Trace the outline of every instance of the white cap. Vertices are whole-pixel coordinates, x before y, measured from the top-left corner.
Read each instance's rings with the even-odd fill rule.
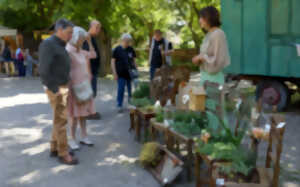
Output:
[[[121,40],[132,40],[132,36],[128,33],[124,33],[121,38]]]

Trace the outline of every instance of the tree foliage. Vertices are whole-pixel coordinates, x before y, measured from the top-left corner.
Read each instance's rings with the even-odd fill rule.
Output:
[[[203,6],[212,5],[220,8],[220,0],[128,0],[86,0],[82,1],[70,0],[0,0],[0,24],[10,27],[16,28],[22,32],[31,32],[34,30],[44,30],[48,28],[54,23],[56,19],[63,17],[68,18],[78,25],[88,28],[88,24],[91,19],[97,19],[101,21],[104,29],[100,36],[103,49],[102,55],[104,60],[108,65],[112,43],[116,43],[121,34],[125,32],[131,33],[134,38],[136,46],[144,48],[148,45],[151,40],[154,29],[160,29],[166,32],[171,32],[182,40],[179,47],[184,48],[194,47],[199,48],[203,34],[199,26],[198,19],[198,12]],[[105,69],[109,70],[109,64]]]

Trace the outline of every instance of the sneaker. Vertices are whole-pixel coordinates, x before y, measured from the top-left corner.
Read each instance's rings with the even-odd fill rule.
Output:
[[[80,141],[80,144],[90,146],[90,147],[94,145],[93,142],[88,139],[88,137],[84,138]]]
[[[73,151],[78,150],[80,149],[80,148],[78,144],[77,145],[76,141],[72,140],[69,141],[69,148],[70,146],[71,150],[75,150]]]
[[[123,113],[123,107],[117,107],[118,114],[119,113]]]

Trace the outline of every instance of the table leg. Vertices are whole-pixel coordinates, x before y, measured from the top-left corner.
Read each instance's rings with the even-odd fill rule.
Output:
[[[141,118],[138,114],[137,117],[137,122],[135,123],[136,137],[137,141],[139,141],[140,143],[141,139],[141,127],[142,123],[141,125],[142,121],[141,123]]]
[[[192,149],[193,145],[193,140],[192,142],[191,140],[187,142],[188,160],[187,158],[188,176],[188,181],[191,181],[192,179],[193,162],[194,158]]]
[[[195,157],[195,169],[196,183],[196,187],[201,187],[201,180],[200,171],[201,167],[200,169],[201,160],[200,156],[196,154]]]
[[[147,142],[149,139],[149,129],[150,123],[149,119],[145,119],[143,120],[144,122],[144,142]]]
[[[134,111],[130,111],[130,121],[131,125],[129,129],[129,132],[133,130],[134,130],[135,116]]]

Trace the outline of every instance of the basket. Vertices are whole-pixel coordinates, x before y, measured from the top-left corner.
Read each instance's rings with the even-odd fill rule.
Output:
[[[206,95],[206,91],[205,93],[204,87],[193,87],[190,91],[189,96],[190,94],[189,108],[190,110],[195,111],[201,111],[201,112],[205,111]]]

